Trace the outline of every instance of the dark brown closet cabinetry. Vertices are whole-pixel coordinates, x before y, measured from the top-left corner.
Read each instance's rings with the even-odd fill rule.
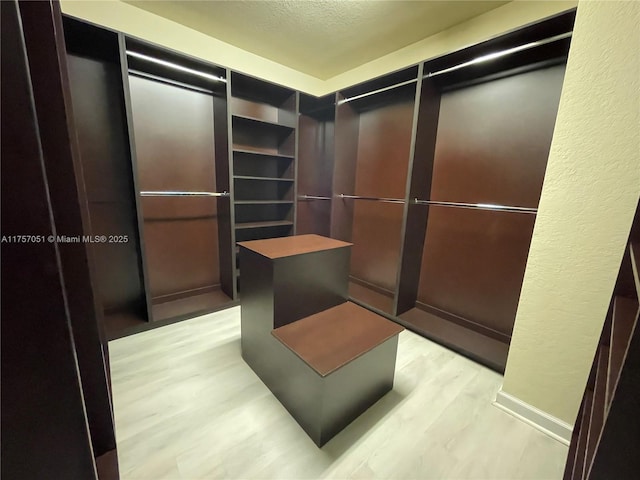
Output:
[[[476,45],[364,82],[320,99],[85,24],[69,20],[69,49],[72,56],[77,114],[85,119],[79,134],[85,153],[87,183],[96,232],[110,231],[126,233],[132,241],[124,245],[103,246],[101,280],[106,307],[126,305],[125,311],[141,320],[177,318],[213,310],[237,298],[240,270],[236,242],[313,233],[353,243],[349,281],[350,299],[500,371],[504,370],[558,106],[575,13],[574,9]]]
[[[404,239],[404,254],[397,308],[399,319],[418,331],[503,371],[505,365],[559,102],[573,17],[567,15],[423,64],[409,202]],[[511,51],[488,62],[475,61],[485,55]]]
[[[413,67],[351,88],[338,93],[335,126],[335,159],[331,235],[336,238],[353,243],[350,271],[349,295],[352,299],[390,315],[394,313],[394,303],[402,243],[402,229],[407,178],[411,149],[417,72],[419,67]]]
[[[106,241],[93,243],[96,272],[98,299],[103,310],[106,335],[111,336],[125,328],[145,325],[147,317],[147,311],[137,223],[136,200],[134,191],[122,78],[118,34],[65,17],[64,29],[67,52],[67,61],[77,136],[88,203],[92,235],[106,237]]]
[[[564,480],[599,479],[618,479],[635,478],[640,467],[640,461],[637,450],[637,442],[640,437],[640,421],[638,417],[640,406],[640,336],[638,327],[640,288],[640,207],[639,203],[622,260],[609,309],[578,415],[575,423],[564,475]]]
[[[235,242],[287,236],[294,234],[295,210],[295,178],[297,139],[297,121],[298,95],[295,91],[234,72],[230,74],[231,84],[229,91],[230,114],[232,127],[230,141],[232,146],[233,198],[234,232]],[[236,289],[240,278],[239,255],[236,250],[235,263]]]
[[[128,89],[135,160],[136,186],[139,202],[151,317],[155,321],[193,315],[212,310],[231,301],[233,296],[232,275],[229,259],[231,255],[230,193],[228,167],[226,93],[225,69],[181,57],[136,41],[126,40],[126,53],[128,64]]]
[[[67,17],[64,24],[71,90],[93,238],[104,239],[91,244],[95,253],[97,283],[107,337],[112,338],[150,328],[150,322],[165,323],[212,311],[232,303],[234,297],[231,190],[228,140],[229,136],[227,102],[227,70]]]
[[[294,217],[294,197],[297,109],[297,95],[294,91],[240,74],[232,73],[230,102],[232,119],[233,177],[236,241],[241,241],[286,236],[293,233]]]
[[[331,208],[334,159],[335,117],[335,94],[319,98],[300,93],[299,118],[298,128],[299,136],[297,182],[296,234],[318,234],[324,236],[329,236],[331,227]]]

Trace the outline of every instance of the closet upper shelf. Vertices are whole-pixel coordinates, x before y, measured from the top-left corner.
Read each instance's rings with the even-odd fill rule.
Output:
[[[245,180],[268,181],[275,181],[290,182],[294,182],[294,179],[290,178],[269,177],[253,176],[237,176],[238,175],[234,176],[235,181],[236,180]]]
[[[265,126],[274,127],[280,129],[286,129],[288,132],[295,128],[295,125],[289,124],[291,123],[278,120],[271,120],[248,115],[233,113],[232,116],[234,120],[238,119],[250,122],[254,122],[257,124],[264,124]]]
[[[243,154],[247,154],[254,155],[258,157],[271,157],[280,159],[284,159],[293,160],[295,156],[291,155],[281,154],[277,153],[273,153],[265,151],[253,150],[248,149],[234,148],[232,153]]]
[[[283,221],[266,221],[248,222],[236,223],[235,226],[236,229],[244,229],[267,228],[272,227],[293,226],[293,221],[281,220]]]
[[[291,204],[295,203],[291,200],[236,200],[234,203],[238,205],[261,205],[282,204]]]

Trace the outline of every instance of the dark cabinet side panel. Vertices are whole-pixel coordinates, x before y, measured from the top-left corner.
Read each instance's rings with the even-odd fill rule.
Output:
[[[134,305],[142,309],[144,304],[144,296],[141,278],[134,192],[125,128],[126,122],[123,107],[120,69],[118,65],[69,54],[68,60],[73,106],[88,201],[92,235],[123,236],[127,238],[126,242],[97,243],[92,246],[95,252],[98,289],[103,308],[108,311],[119,310]]]

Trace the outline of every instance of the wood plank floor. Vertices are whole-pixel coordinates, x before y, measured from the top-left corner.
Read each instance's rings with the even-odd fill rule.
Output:
[[[320,450],[314,444],[243,361],[240,352],[240,306],[230,309],[110,342],[114,405],[121,479],[316,479],[561,479],[568,448],[491,405],[502,380],[501,376],[415,334],[405,331],[400,336],[394,389]]]

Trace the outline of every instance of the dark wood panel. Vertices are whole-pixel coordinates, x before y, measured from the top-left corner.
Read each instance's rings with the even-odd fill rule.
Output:
[[[119,473],[117,451],[114,449],[96,458],[96,466],[99,480],[119,480],[120,478]]]
[[[344,246],[326,250],[279,258],[274,261],[274,295],[276,299],[274,303],[274,329],[344,302],[347,298],[347,283],[348,275],[347,266],[349,262],[350,247]],[[290,301],[294,298],[300,301]],[[249,270],[248,275],[253,274]]]
[[[153,304],[153,317],[155,321],[161,321],[182,316],[189,317],[217,310],[226,305],[231,305],[232,299],[218,288],[211,288],[209,289],[200,289],[194,294],[185,295],[180,298],[170,299],[166,301],[162,299]],[[209,290],[203,292],[201,290]]]
[[[640,385],[638,381],[640,377],[640,331],[636,315],[636,322],[627,353],[617,385],[613,400],[602,433],[590,473],[590,478],[594,480],[622,479],[635,478],[640,468],[640,457],[638,453],[637,443],[640,436]]]
[[[260,221],[277,221],[282,220],[293,221],[293,201],[286,203],[268,203],[246,204],[235,204],[235,218],[236,226],[242,223]]]
[[[92,245],[96,260],[96,277],[101,306],[106,310],[125,309],[135,305],[138,314],[144,316],[144,301],[134,193],[124,110],[120,69],[118,64],[70,55],[68,61],[73,107],[82,168],[89,205],[89,212],[92,235],[123,236],[127,238],[127,242],[96,244]],[[117,51],[117,38],[113,37],[115,47]]]
[[[423,80],[421,85],[416,126],[415,142],[408,199],[412,200],[416,198],[422,199],[431,190],[431,186],[440,103],[440,94],[429,81]],[[401,314],[414,307],[416,301],[420,274],[420,269],[429,209],[424,206],[410,203],[407,210],[400,279],[398,287],[397,314]]]
[[[613,319],[611,328],[609,368],[608,379],[608,396],[610,400],[613,396],[618,380],[631,338],[632,333],[638,316],[638,303],[637,299],[619,297],[615,297],[613,307]]]
[[[350,302],[345,303],[320,312],[276,329],[271,333],[319,374],[324,377],[328,375],[392,337],[399,334],[404,328],[370,311]]]
[[[294,181],[285,181],[241,178],[235,178],[234,182],[235,200],[293,200],[294,185]]]
[[[351,246],[349,243],[324,237],[317,235],[310,234],[308,235],[298,235],[286,238],[253,241],[240,243],[240,246],[247,248],[268,258],[274,259],[339,248]]]
[[[309,116],[301,115],[299,119],[299,140],[298,163],[298,193],[320,196],[331,196],[332,190],[334,159],[334,120],[321,121]]]
[[[129,75],[136,143],[139,190],[216,191],[215,170],[213,103],[212,96],[176,87]]]
[[[335,148],[333,184],[333,194],[353,194],[355,190],[356,163],[358,148],[359,116],[349,103],[338,105],[336,110],[335,137]],[[333,201],[332,205],[331,224],[331,236],[346,241],[352,241],[353,202]],[[337,99],[342,97],[338,94]]]
[[[194,218],[192,219],[170,219],[166,221],[145,221],[144,234],[147,241],[146,255],[150,276],[150,286],[153,298],[161,296],[206,286],[219,285],[219,264],[217,248],[218,226],[214,218]]]
[[[143,320],[146,316],[144,309],[144,294],[142,286],[140,270],[140,254],[137,241],[138,236],[133,205],[104,203],[89,203],[89,209],[91,221],[91,230],[93,235],[103,235],[108,238],[113,237],[114,242],[98,243],[91,244],[95,255],[96,277],[100,295],[101,303],[105,311],[111,311],[121,309],[135,311]]]
[[[432,200],[475,203],[489,203],[537,208],[540,195],[558,107],[564,73],[564,65],[552,67],[514,76],[443,94],[441,100],[431,196]]]
[[[215,169],[214,132],[214,109],[213,96],[130,76],[133,121],[135,132],[139,186],[140,190],[201,191],[216,191],[218,186]],[[228,202],[228,199],[171,197],[143,197],[145,250],[151,296],[155,298],[220,285],[219,241],[217,215],[217,202]],[[228,163],[228,156],[220,160]]]
[[[226,198],[220,198],[217,203],[217,210],[220,280],[222,290],[229,297],[235,300],[236,294],[233,260],[235,255],[235,249],[233,239],[232,213],[231,195]],[[216,96],[213,100],[214,106],[214,124],[215,166],[216,188],[218,192],[231,192],[231,183],[230,127],[228,120],[228,113],[227,97],[220,97]]]
[[[244,152],[234,152],[233,158],[234,160],[234,175],[239,176],[253,176],[275,178],[288,178],[293,179],[293,159],[288,157],[283,157],[264,155],[260,155]]]
[[[331,215],[331,201],[325,200],[298,200],[297,204],[296,231],[297,234],[316,234],[326,236],[330,236]]]
[[[587,472],[591,469],[591,465],[602,431],[607,409],[606,400],[606,395],[608,367],[609,349],[606,345],[601,345],[598,351],[596,359],[596,372],[592,405],[589,422],[589,430],[588,434],[585,458],[585,468]]]
[[[85,186],[76,137],[63,34],[61,14],[58,3],[24,2],[20,7],[28,54],[36,113],[40,129],[40,139],[53,215],[57,233],[72,236],[91,234]],[[93,449],[96,456],[115,448],[115,437],[110,398],[109,383],[105,367],[105,353],[108,349],[102,328],[101,314],[97,291],[94,256],[90,243],[62,243],[57,246],[61,260],[68,307],[82,382],[83,393]]]
[[[119,65],[69,54],[68,60],[74,115],[77,121],[77,132],[87,193],[90,201],[132,202],[132,191],[131,170],[125,128],[126,122],[122,102],[122,87]]]
[[[76,356],[69,312],[76,311],[75,304],[67,310],[66,300],[77,301],[76,295],[65,298],[63,266],[55,243],[9,243],[3,242],[1,267],[2,295],[1,375],[2,477],[20,479],[61,478],[96,478],[79,372],[76,361],[85,358]],[[57,3],[0,1],[1,37],[1,178],[2,235],[52,235],[55,231],[51,198],[58,195],[47,189],[64,187],[74,196],[76,185],[71,154],[54,147],[53,135],[68,148],[70,136],[65,117],[65,100],[56,56],[64,56],[64,45],[56,41],[56,33],[61,35],[61,23],[54,21],[60,15]],[[87,258],[64,256],[77,269],[76,280],[82,279],[89,288],[91,280],[84,267],[77,265]],[[45,175],[45,156],[55,159],[58,180],[48,186]],[[29,70],[40,78],[40,83],[32,88]],[[95,315],[88,314],[83,319],[87,324],[95,323]],[[34,102],[33,89],[43,89],[45,81],[47,85]],[[77,200],[67,205],[72,212],[77,213]],[[91,348],[99,354],[100,340]],[[41,141],[40,135],[50,136],[49,141]],[[21,8],[27,8],[29,12],[20,16]],[[45,92],[48,99],[40,103]],[[41,111],[50,107],[48,115]]]
[[[584,472],[585,452],[587,443],[589,424],[589,413],[592,407],[592,402],[593,392],[588,390],[583,400],[583,406],[582,415],[579,419],[579,431],[577,447],[577,451],[574,468],[572,470],[572,480],[582,480],[584,477]]]
[[[432,207],[430,212],[423,254],[418,296],[420,302],[454,314],[507,335],[511,335],[517,307],[535,219],[533,215],[450,208]]]
[[[400,102],[388,104],[378,108],[364,112],[360,115],[357,154],[357,166],[355,180],[355,195],[400,198],[405,198],[407,175],[409,163],[414,105],[413,97],[409,98],[402,98]]]
[[[272,105],[260,102],[248,100],[242,98],[232,97],[231,106],[231,110],[233,114],[255,118],[274,123],[278,123],[278,108]]]
[[[395,293],[401,244],[402,243],[401,232],[403,216],[403,205],[370,201],[358,201],[337,199],[334,203],[354,203],[353,228],[352,240],[354,244],[351,265],[351,272],[352,276]]]
[[[399,316],[406,326],[421,334],[453,349],[500,372],[504,372],[509,348],[509,344],[462,326],[419,308],[414,308]]]
[[[365,283],[358,279],[351,277],[349,284],[349,298],[356,302],[390,315],[393,314],[393,309],[394,297],[393,292],[386,291],[370,284]]]
[[[294,155],[295,137],[295,129],[291,127],[285,127],[273,124],[257,121],[247,118],[234,116],[232,123],[234,148],[238,149],[257,150],[265,153],[289,155]]]

